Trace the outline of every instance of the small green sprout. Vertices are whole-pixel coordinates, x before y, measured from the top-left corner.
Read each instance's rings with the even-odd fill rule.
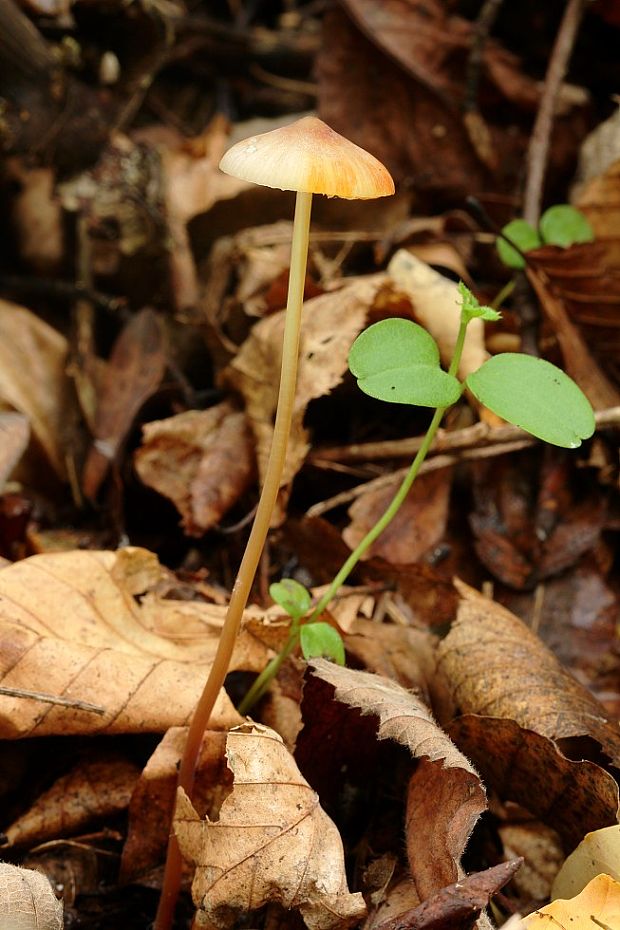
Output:
[[[497,237],[496,246],[500,258],[504,264],[511,268],[519,270],[525,268],[525,261],[522,253],[526,253],[543,245],[553,245],[563,248],[567,248],[574,244],[586,243],[594,240],[594,233],[586,217],[577,209],[567,204],[560,204],[547,209],[541,218],[537,229],[523,219],[515,219],[502,228],[502,234],[507,238]],[[516,249],[510,243],[515,243]]]
[[[271,595],[292,617],[288,640],[283,648],[258,677],[238,709],[244,714],[262,696],[285,659],[299,644],[305,657],[326,656],[344,665],[344,646],[337,630],[318,619],[361,559],[395,516],[410,490],[433,441],[446,410],[460,398],[464,385],[482,403],[501,417],[548,443],[574,449],[594,433],[595,421],[591,406],[579,387],[561,370],[545,360],[515,353],[500,354],[489,359],[462,384],[457,377],[468,325],[475,317],[492,322],[500,318],[500,313],[483,305],[461,281],[458,287],[461,300],[461,319],[448,373],[441,370],[439,350],[431,335],[415,323],[399,318],[387,319],[370,326],[354,342],[349,354],[349,366],[361,390],[370,396],[389,402],[436,407],[435,412],[417,453],[402,483],[384,513],[351,553],[310,613],[310,594],[295,581],[287,580],[270,586]]]

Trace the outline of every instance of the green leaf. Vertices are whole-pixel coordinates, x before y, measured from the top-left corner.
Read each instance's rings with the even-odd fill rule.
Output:
[[[409,320],[395,318],[382,321],[371,326],[359,335],[353,344],[349,356],[349,368],[358,381],[361,390],[372,397],[389,402],[434,407],[448,406],[456,402],[460,396],[462,387],[458,380],[442,370],[439,365],[439,350],[434,340],[426,330]]]
[[[337,630],[329,624],[324,622],[315,622],[303,626],[300,631],[300,643],[303,654],[306,660],[316,657],[325,657],[331,659],[340,665],[345,666],[345,654],[343,641]]]
[[[586,217],[578,210],[567,204],[553,206],[545,211],[540,221],[540,230],[542,238],[545,243],[566,248],[574,244],[594,241],[594,233]]]
[[[527,252],[540,246],[542,242],[538,233],[529,223],[522,219],[515,219],[502,228],[502,233],[516,244],[522,252]],[[510,268],[521,269],[525,268],[525,262],[521,255],[507,242],[498,236],[496,242],[497,251],[502,262]]]
[[[486,321],[493,322],[498,321],[501,317],[501,313],[488,306],[481,305],[472,292],[471,292],[462,281],[457,285],[462,298],[462,315],[468,321],[474,318],[480,318]]]
[[[293,579],[284,579],[279,582],[272,583],[269,588],[269,592],[273,600],[277,603],[294,619],[299,619],[307,613],[311,606],[311,596],[305,587]]]
[[[575,448],[581,445],[581,440],[591,436],[595,428],[594,416],[590,403],[575,382],[558,368],[545,360],[517,353],[505,353],[493,357],[487,361],[475,372],[467,377],[466,384],[478,400],[501,417],[548,443],[569,448]]]

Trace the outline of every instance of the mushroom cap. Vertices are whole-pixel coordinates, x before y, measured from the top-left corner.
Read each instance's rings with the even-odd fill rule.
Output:
[[[284,127],[243,140],[230,148],[223,157],[219,166],[222,171],[235,177],[272,188],[322,194],[348,199],[370,199],[393,194],[395,189],[392,177],[382,163],[373,156],[336,132],[316,117],[308,116]]]

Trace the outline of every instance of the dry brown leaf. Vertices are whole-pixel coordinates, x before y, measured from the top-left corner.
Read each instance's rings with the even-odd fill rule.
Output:
[[[364,669],[395,681],[407,690],[413,690],[426,700],[429,682],[434,677],[437,637],[427,631],[390,623],[379,623],[358,618],[344,637],[347,652],[363,664]]]
[[[4,831],[8,844],[12,846],[29,846],[77,833],[94,821],[118,814],[126,809],[139,774],[138,766],[126,759],[107,754],[99,759],[86,759],[65,775],[56,780],[52,786],[38,798],[30,808]]]
[[[553,881],[564,858],[564,851],[556,830],[537,821],[528,821],[522,822],[518,821],[498,825],[498,833],[503,846],[504,856],[508,858],[523,857],[523,865],[513,880],[513,886],[520,900],[525,900],[541,902],[549,899]]]
[[[94,500],[111,464],[114,461],[140,407],[159,386],[166,367],[166,359],[161,324],[156,314],[148,308],[137,313],[124,328],[117,339],[101,380],[95,418],[94,439],[86,460],[82,480],[83,491],[86,497]]]
[[[71,419],[75,409],[70,382],[65,371],[68,349],[67,342],[63,336],[24,307],[0,299],[0,404],[13,407],[28,418],[34,435],[58,476],[64,478],[66,473],[64,439],[67,421]]]
[[[618,787],[613,777],[598,765],[585,761],[577,762],[567,759],[552,740],[519,725],[513,720],[467,714],[457,718],[446,728],[458,746],[477,766],[486,784],[502,798],[515,801],[530,811],[540,820],[552,826],[562,838],[565,849],[572,849],[586,831],[598,829],[616,822],[618,814]]]
[[[575,324],[571,321],[564,301],[553,285],[543,268],[530,267],[527,271],[528,278],[539,300],[544,313],[555,331],[562,353],[567,373],[574,379],[587,396],[595,410],[616,406],[620,403],[620,393],[609,380],[601,369],[586,341]]]
[[[439,273],[405,249],[401,249],[395,253],[388,266],[388,273],[399,289],[403,290],[412,303],[415,318],[437,341],[443,363],[447,367],[451,362],[460,324],[460,310],[462,301],[457,284]],[[489,357],[484,344],[484,325],[482,319],[474,319],[468,326],[458,374],[462,380],[480,367]]]
[[[587,930],[594,927],[615,930],[620,926],[620,883],[602,873],[590,881],[581,893],[575,897],[567,900],[559,899],[523,918],[523,923],[526,928],[536,928],[542,930]]]
[[[142,481],[172,501],[182,516],[182,525],[189,535],[200,535],[218,523],[249,486],[254,473],[253,444],[244,414],[235,410],[230,404],[225,402],[203,411],[191,410],[166,419],[145,424],[143,428],[143,443],[135,454],[135,467]]]
[[[407,851],[411,873],[420,900],[424,901],[442,888],[458,880],[463,874],[460,864],[460,858],[477,819],[486,806],[485,792],[478,776],[470,763],[434,721],[428,708],[416,697],[394,682],[376,675],[340,667],[323,660],[311,661],[315,675],[335,687],[335,700],[360,709],[363,714],[379,718],[378,739],[391,739],[408,748],[412,756],[419,761],[409,782],[406,819]]]
[[[378,556],[393,564],[412,564],[419,561],[425,553],[440,542],[445,532],[451,485],[451,470],[445,469],[420,476],[393,520],[367,552],[366,557]],[[371,489],[357,498],[349,509],[350,522],[343,532],[343,538],[350,548],[354,549],[385,511],[403,480],[398,474],[393,481],[379,489]]]
[[[347,359],[351,345],[364,326],[367,315],[380,288],[386,281],[386,275],[378,274],[359,279],[337,291],[305,302],[302,321],[298,380],[285,468],[281,483],[282,488],[288,486],[302,465],[309,448],[308,432],[303,425],[304,416],[309,402],[330,392],[342,379],[347,369]],[[271,444],[279,381],[284,310],[258,322],[224,375],[226,381],[240,392],[245,399],[247,415],[256,439],[259,474],[263,476]]]
[[[164,600],[153,591],[165,574],[154,554],[140,548],[128,548],[114,552],[74,551],[37,555],[0,570],[0,685],[37,691],[43,680],[50,695],[67,696],[105,706],[104,716],[70,708],[43,705],[34,701],[0,696],[0,736],[6,739],[40,734],[158,732],[186,723],[193,711],[215,651],[227,608],[200,602]],[[236,646],[231,667],[260,672],[271,653],[257,638],[242,630]],[[212,729],[226,728],[241,721],[223,690],[211,720]]]
[[[230,795],[223,801],[217,821],[201,820],[184,793],[179,791],[174,827],[182,853],[197,866],[191,894],[198,908],[197,927],[229,928],[240,912],[250,912],[270,901],[278,902],[286,909],[298,909],[310,930],[328,930],[353,925],[365,915],[365,906],[361,895],[348,893],[344,866],[342,841],[334,825],[320,807],[318,797],[298,771],[294,760],[276,733],[260,725],[245,725],[230,733],[227,740],[227,757],[234,781]]]
[[[136,784],[130,801],[128,831],[121,858],[120,883],[132,881],[160,864],[165,856],[177,785],[178,770],[188,729],[175,727],[168,730],[148,761]],[[230,787],[231,777],[225,761],[226,733],[207,731],[196,767],[196,778],[193,803],[202,816],[205,812],[214,817]]]
[[[595,738],[616,766],[620,761],[620,735],[616,726],[608,721],[604,709],[583,686],[573,679],[541,641],[524,623],[504,608],[459,581],[457,585],[462,597],[452,629],[438,649],[438,667],[448,684],[456,704],[462,713],[486,715],[511,719],[524,727],[555,740],[584,736]]]
[[[63,930],[63,904],[57,899],[49,881],[41,872],[22,868],[6,863],[0,863],[0,925],[5,930]]]
[[[55,179],[53,170],[48,167],[35,167],[25,166],[21,159],[14,158],[8,160],[7,171],[9,176],[18,189],[12,204],[12,219],[17,237],[20,258],[34,269],[40,275],[55,275],[62,265],[65,247],[61,208],[54,192]]]

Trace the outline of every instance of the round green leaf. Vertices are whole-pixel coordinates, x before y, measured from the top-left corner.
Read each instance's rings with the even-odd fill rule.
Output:
[[[545,360],[517,353],[505,353],[492,357],[466,379],[467,385],[478,400],[501,417],[548,443],[569,448],[575,448],[581,445],[581,440],[591,436],[595,428],[594,416],[590,403],[575,382],[558,368]]]
[[[327,623],[323,622],[315,622],[303,626],[300,631],[300,643],[303,654],[306,660],[317,657],[325,657],[331,659],[340,665],[345,666],[345,654],[343,641],[337,630]]]
[[[529,223],[522,219],[515,219],[502,228],[502,233],[516,244],[523,253],[539,247],[542,243],[539,234]],[[507,242],[498,236],[496,242],[497,251],[502,262],[510,268],[521,269],[525,268],[525,262],[521,255]]]
[[[293,579],[288,578],[271,584],[269,588],[269,592],[273,600],[281,606],[286,611],[288,615],[295,619],[299,619],[307,613],[311,606],[311,595],[303,585]]]
[[[540,221],[540,232],[545,243],[566,248],[574,244],[594,241],[594,233],[587,219],[580,211],[569,205],[564,204],[554,206],[545,211]]]
[[[394,318],[382,321],[369,327],[354,342],[349,355],[349,367],[363,392],[378,399],[390,402],[433,407],[448,406],[458,401],[462,388],[458,380],[439,368],[439,350],[432,336],[420,326],[408,320]]]

